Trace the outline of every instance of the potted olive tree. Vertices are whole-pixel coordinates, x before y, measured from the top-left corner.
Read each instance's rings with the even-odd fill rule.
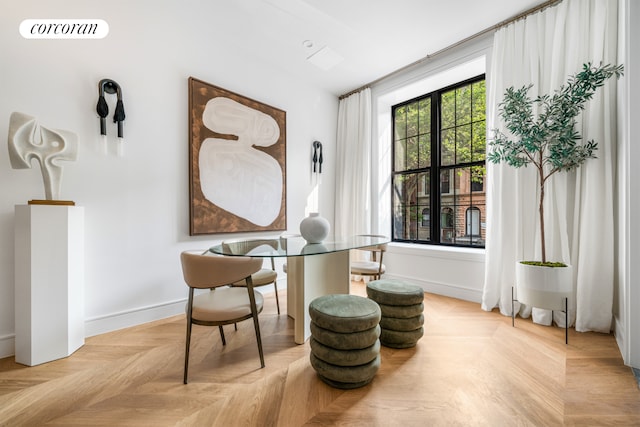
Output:
[[[590,158],[595,158],[597,143],[592,140],[581,143],[582,135],[575,129],[576,119],[598,88],[604,85],[605,81],[613,76],[619,78],[623,72],[623,65],[602,65],[595,67],[589,63],[583,65],[583,70],[572,76],[552,95],[542,95],[532,100],[527,94],[532,85],[516,89],[511,87],[506,90],[503,100],[499,105],[499,113],[510,136],[494,128],[494,137],[489,143],[488,160],[493,163],[503,162],[515,168],[531,165],[537,169],[538,209],[540,232],[541,261],[519,261],[516,266],[516,288],[519,301],[533,306],[554,309],[562,309],[561,301],[572,291],[572,266],[556,262],[548,262],[546,258],[544,209],[545,183],[558,172],[567,172],[577,168]]]

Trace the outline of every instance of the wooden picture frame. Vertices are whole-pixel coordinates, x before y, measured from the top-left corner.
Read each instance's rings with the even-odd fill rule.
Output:
[[[190,235],[263,231],[286,231],[286,113],[287,112],[194,78],[189,77],[189,183],[190,205]]]

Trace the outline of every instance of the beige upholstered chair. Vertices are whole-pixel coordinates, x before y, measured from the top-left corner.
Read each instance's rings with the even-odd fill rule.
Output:
[[[262,267],[262,258],[213,256],[184,251],[181,255],[181,260],[184,280],[189,287],[189,294],[187,308],[187,323],[184,374],[184,384],[187,384],[189,353],[192,325],[218,326],[221,336],[223,345],[227,345],[222,325],[231,324],[248,319],[253,318],[261,365],[265,367],[258,317],[263,307],[263,298],[261,294],[253,289],[251,275],[257,272]],[[232,287],[227,285],[241,280],[246,280],[246,288]],[[194,296],[194,289],[210,289],[207,292]]]
[[[351,273],[353,275],[365,276],[370,277],[374,280],[379,280],[385,271],[385,266],[383,263],[383,256],[388,244],[383,244],[375,245],[357,249],[356,251],[364,252],[368,253],[369,260],[358,260],[352,261],[350,265]],[[377,237],[386,237],[379,235],[362,235],[360,236]]]
[[[274,286],[278,316],[280,313],[279,298],[277,284],[277,272],[275,269],[275,262],[273,257],[270,257],[271,268],[262,268],[251,276],[254,288],[273,284]],[[250,250],[251,247],[256,247],[267,244],[272,245],[274,241],[262,239],[256,239],[254,240],[243,240],[242,243],[246,250]],[[231,284],[234,286],[246,286],[244,279]],[[223,245],[227,245],[236,241],[227,240],[222,242]]]

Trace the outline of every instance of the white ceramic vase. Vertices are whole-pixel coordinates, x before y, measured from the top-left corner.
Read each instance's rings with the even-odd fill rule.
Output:
[[[308,217],[304,218],[300,224],[300,233],[307,242],[311,244],[322,243],[329,233],[330,227],[329,221],[320,216],[318,212],[312,212]]]

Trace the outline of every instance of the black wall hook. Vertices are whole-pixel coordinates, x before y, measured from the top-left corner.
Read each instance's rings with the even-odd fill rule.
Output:
[[[117,130],[118,138],[123,138],[123,122],[125,118],[124,108],[122,98],[122,91],[120,86],[114,81],[110,79],[101,79],[98,85],[99,97],[97,104],[96,110],[100,118],[100,131],[101,135],[106,135],[106,118],[108,114],[108,106],[104,97],[104,93],[111,94],[117,94],[117,102],[113,120],[117,125]]]
[[[317,174],[318,173],[322,173],[323,154],[322,153],[322,143],[318,141],[314,141],[313,144],[313,156],[312,160],[313,164],[313,172],[316,173],[316,166],[318,166]]]

